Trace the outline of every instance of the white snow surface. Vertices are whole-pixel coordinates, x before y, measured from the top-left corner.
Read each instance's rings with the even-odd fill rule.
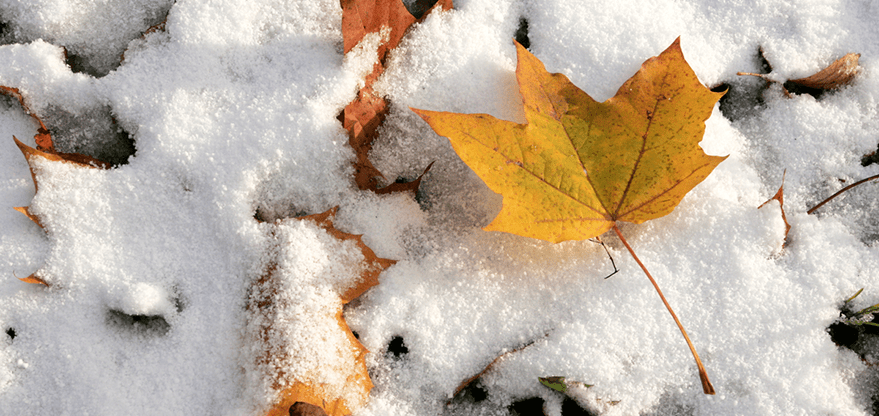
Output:
[[[335,349],[314,347],[341,337],[327,334],[349,263],[360,256],[353,244],[332,243],[320,228],[286,221],[276,226],[254,220],[255,212],[269,219],[322,212],[339,205],[336,228],[358,235],[379,256],[397,261],[365,295],[345,307],[345,318],[369,352],[367,362],[375,387],[356,415],[507,415],[510,403],[531,397],[544,398],[546,415],[560,415],[563,396],[537,383],[538,376],[562,376],[594,386],[570,388],[568,395],[597,415],[870,415],[877,392],[876,349],[864,359],[832,342],[826,328],[838,318],[842,301],[864,287],[855,309],[879,302],[879,204],[874,183],[858,186],[810,216],[806,210],[850,182],[879,173],[879,166],[860,163],[879,143],[879,1],[713,1],[456,0],[454,10],[434,13],[410,31],[392,56],[377,89],[393,103],[370,158],[389,180],[414,178],[435,161],[418,194],[376,195],[353,186],[353,152],[336,117],[373,66],[380,36],[371,36],[346,57],[342,52],[341,11],[337,0],[91,1],[78,0],[0,1],[0,85],[19,88],[29,107],[55,130],[59,148],[96,150],[121,129],[132,135],[136,153],[110,171],[36,161],[37,192],[12,135],[33,146],[37,125],[13,99],[0,98],[0,330],[0,415],[257,415],[272,399],[271,381],[262,379],[254,358],[267,347],[249,333],[248,296],[272,261],[273,242],[281,241],[282,298],[287,318],[279,330],[285,340],[291,374],[313,377],[312,368],[340,366]],[[680,36],[685,57],[706,86],[728,83],[739,101],[709,118],[702,146],[708,154],[730,156],[669,215],[640,225],[621,224],[623,233],[655,277],[694,341],[718,395],[703,395],[691,353],[649,282],[617,238],[603,236],[619,272],[605,280],[614,269],[603,247],[591,241],[552,243],[484,230],[503,203],[410,108],[486,114],[524,122],[516,81],[514,35],[521,19],[527,19],[530,50],[553,72],[561,72],[600,102],[611,97],[648,57],[657,55]],[[854,83],[816,99],[809,95],[784,96],[778,84],[761,91],[761,80],[736,76],[737,71],[760,72],[759,48],[780,80],[809,76],[850,51],[860,53],[860,72]],[[502,354],[513,349],[479,379],[487,400],[449,399],[457,386]],[[784,208],[792,227],[786,247],[778,202],[756,208],[776,193],[784,175]],[[45,232],[11,207],[27,206],[44,221]],[[402,337],[408,352],[397,356],[386,351],[393,338]],[[166,30],[142,34],[168,11]],[[77,56],[80,73],[65,64],[63,47]],[[18,281],[35,272],[52,287]]]

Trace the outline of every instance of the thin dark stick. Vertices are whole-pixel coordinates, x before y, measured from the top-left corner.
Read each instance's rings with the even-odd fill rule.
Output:
[[[616,274],[619,270],[615,264],[614,260],[608,249],[606,245],[600,237],[596,237],[594,240],[603,247],[611,263],[614,270],[612,273],[605,277],[605,279],[607,279]]]
[[[703,388],[705,394],[715,395],[715,391],[708,377],[707,373],[693,344],[687,334],[682,324],[667,301],[658,285],[650,273],[637,256],[616,225],[614,225],[613,230],[621,240],[627,249],[653,285],[659,296],[674,320],[685,339],[696,362],[698,369],[700,378]]]
[[[818,204],[807,211],[807,214],[812,214],[816,210],[828,202],[847,190],[852,188],[865,182],[879,178],[879,175],[876,175],[860,180],[854,183],[843,188],[826,199]]]

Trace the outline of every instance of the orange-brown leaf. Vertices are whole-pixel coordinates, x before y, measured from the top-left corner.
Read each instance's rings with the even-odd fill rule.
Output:
[[[46,152],[31,147],[23,143],[13,136],[13,139],[26,159],[28,163],[34,184],[37,191],[39,187],[33,167],[33,161],[38,158],[44,159],[49,161],[69,163],[82,167],[91,168],[102,168],[107,169],[111,165],[85,155],[68,153]]]
[[[383,27],[391,28],[390,38],[383,47],[385,52],[396,47],[402,39],[407,29],[413,24],[423,19],[416,19],[406,8],[401,0],[341,0],[341,6],[343,10],[342,21],[344,52],[348,52],[356,46],[367,34],[380,32]],[[452,0],[439,0],[430,11],[439,8],[447,10],[452,7]],[[380,58],[384,58],[384,54],[380,53]]]
[[[39,284],[47,287],[51,286],[47,282],[38,276],[35,273],[23,278],[18,278],[23,282],[33,284]]]
[[[0,86],[0,93],[16,98],[27,114],[33,118],[39,125],[38,132],[34,137],[38,150],[49,152],[55,152],[54,144],[51,138],[49,131],[40,118],[33,113],[26,104],[24,98],[18,89],[2,86]]]
[[[421,182],[424,176],[430,169],[433,165],[432,161],[425,169],[421,175],[420,175],[414,180],[410,182],[396,182],[375,191],[378,194],[387,194],[397,192],[417,192]]]
[[[40,118],[33,113],[26,104],[24,98],[16,88],[0,86],[0,93],[17,99],[25,112],[35,120],[39,125],[37,133],[34,137],[37,146],[35,150],[23,144],[15,138],[16,143],[27,158],[29,152],[22,147],[23,146],[33,150],[38,154],[50,160],[61,160],[71,162],[82,165],[89,165],[96,167],[107,169],[111,167],[110,164],[86,155],[75,153],[58,152],[55,148],[50,132]]]
[[[378,60],[371,73],[366,76],[364,86],[359,90],[355,99],[344,108],[339,118],[349,136],[349,143],[355,151],[356,157],[354,163],[356,185],[363,190],[378,190],[378,178],[384,178],[367,157],[378,134],[378,128],[382,123],[388,112],[388,103],[386,99],[377,95],[373,89],[374,83],[385,70],[385,63],[389,51],[397,47],[410,26],[424,18],[417,19],[406,9],[401,0],[340,0],[343,11],[342,25],[344,52],[348,53],[370,33],[380,33],[384,27],[390,29],[387,40],[380,44],[378,50]],[[440,0],[430,10],[438,9],[449,10],[452,6],[452,0]],[[382,193],[397,192],[397,188],[385,189]]]
[[[15,210],[23,214],[29,219],[42,228],[44,228],[38,216],[35,215],[30,212],[29,207],[14,207]]]
[[[338,387],[320,382],[301,380],[289,380],[284,368],[270,366],[273,387],[279,391],[279,397],[265,415],[288,415],[293,404],[302,403],[318,407],[331,416],[347,415],[364,404],[373,385],[367,371],[365,357],[368,352],[353,334],[344,319],[341,306],[355,299],[378,283],[378,277],[381,272],[395,263],[391,260],[380,258],[363,242],[361,236],[343,232],[334,227],[333,222],[337,207],[323,213],[296,218],[290,221],[308,221],[314,223],[332,237],[340,241],[353,242],[363,256],[358,276],[351,276],[352,285],[337,294],[338,307],[333,318],[351,350],[355,352],[352,361],[348,365],[349,372],[343,374],[346,380],[344,386],[351,394],[344,397],[339,396]],[[274,326],[280,324],[272,319],[271,313],[275,309],[276,299],[281,289],[281,284],[276,275],[278,262],[273,262],[255,285],[249,309],[252,313],[261,315],[259,330],[259,336],[265,345],[270,345],[276,331]],[[257,359],[260,364],[283,362],[285,357],[272,356],[273,351],[265,351]],[[299,405],[300,411],[313,411],[314,409],[305,405]]]

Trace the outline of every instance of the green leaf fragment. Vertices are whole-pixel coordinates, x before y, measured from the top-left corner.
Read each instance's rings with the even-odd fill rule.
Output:
[[[564,393],[567,391],[567,385],[565,382],[565,377],[555,376],[549,377],[540,377],[538,378],[541,384],[554,390]]]

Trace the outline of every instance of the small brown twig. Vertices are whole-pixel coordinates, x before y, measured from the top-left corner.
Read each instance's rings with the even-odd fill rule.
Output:
[[[876,179],[879,179],[879,175],[874,175],[858,181],[854,183],[843,188],[824,200],[813,207],[807,211],[807,214],[811,214],[819,208],[839,195],[848,190],[863,183]]]
[[[605,277],[604,279],[607,279],[611,277],[616,274],[619,270],[615,264],[614,260],[608,249],[606,245],[600,237],[598,237],[589,240],[599,244],[603,247],[613,267],[614,271]]]

